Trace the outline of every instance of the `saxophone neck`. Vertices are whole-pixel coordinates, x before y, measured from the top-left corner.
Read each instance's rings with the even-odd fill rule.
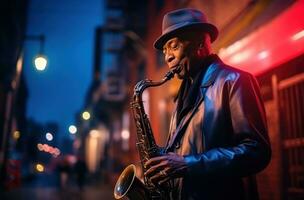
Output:
[[[134,90],[134,95],[138,96],[138,95],[142,96],[141,95],[146,88],[151,87],[155,87],[159,86],[163,84],[174,77],[174,75],[177,71],[177,69],[173,69],[173,70],[168,71],[165,75],[163,79],[159,81],[154,81],[147,79],[141,81],[136,84]]]

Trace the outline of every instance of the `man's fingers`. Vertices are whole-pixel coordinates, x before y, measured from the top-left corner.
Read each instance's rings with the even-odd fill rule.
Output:
[[[166,178],[160,181],[159,180],[159,185],[163,185],[165,183],[170,180],[170,177],[166,177]]]
[[[151,177],[150,180],[152,183],[158,183],[159,180],[162,179],[162,174],[158,173],[157,173]]]
[[[150,176],[152,173],[153,175],[153,173],[157,168],[157,166],[154,166],[150,168],[145,172],[144,176],[145,175],[146,176]]]
[[[163,171],[164,174],[166,174],[166,176],[170,176],[171,172],[172,172],[172,168],[168,167],[166,167]]]
[[[166,156],[158,156],[160,157],[155,157],[148,160],[145,164],[146,167],[149,167],[150,165],[154,165],[166,159]]]
[[[145,172],[145,176],[149,176],[149,175],[153,174],[153,172],[157,171],[161,171],[167,164],[167,162],[165,161],[163,161],[158,164],[151,167]]]
[[[168,179],[168,176],[166,172],[164,171],[166,170],[161,170],[163,171],[160,171],[151,177],[150,179],[152,183],[156,183],[161,184],[159,183],[165,179]]]

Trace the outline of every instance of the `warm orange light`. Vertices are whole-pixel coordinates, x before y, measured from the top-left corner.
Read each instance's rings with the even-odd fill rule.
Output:
[[[38,163],[37,165],[36,163],[36,170],[39,172],[43,172],[44,170],[44,166],[43,165]]]
[[[37,147],[39,151],[43,151],[43,146],[40,142],[39,144],[38,142]]]
[[[98,130],[91,130],[89,134],[90,134],[90,137],[95,138],[101,137],[100,136],[100,134]]]
[[[19,131],[15,131],[13,134],[13,138],[16,140],[18,140],[20,137],[20,132]]]

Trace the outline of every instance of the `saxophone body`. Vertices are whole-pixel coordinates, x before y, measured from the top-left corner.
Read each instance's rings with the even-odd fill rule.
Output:
[[[136,144],[140,159],[143,175],[147,170],[144,164],[145,162],[154,157],[162,155],[162,149],[156,144],[149,120],[147,115],[145,112],[142,97],[144,90],[150,87],[156,87],[162,85],[173,77],[177,70],[173,70],[168,72],[161,81],[156,82],[149,80],[143,80],[137,83],[134,89],[133,101],[131,103],[131,107],[136,127],[136,136],[137,141]],[[114,195],[115,199],[122,199],[123,197],[127,197],[132,200],[142,199],[145,200],[163,200],[169,198],[169,187],[161,187],[154,185],[145,175],[143,178],[143,182],[138,178],[136,176],[136,170],[135,165],[131,164],[125,168],[118,179],[114,189]]]

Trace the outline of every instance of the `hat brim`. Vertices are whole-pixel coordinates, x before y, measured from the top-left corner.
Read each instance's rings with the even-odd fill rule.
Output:
[[[176,36],[184,31],[194,29],[192,30],[197,30],[204,31],[210,34],[211,42],[213,42],[217,39],[218,35],[218,29],[213,25],[209,23],[191,23],[189,24],[182,24],[171,28],[171,30],[164,34],[159,37],[154,43],[154,48],[160,50],[162,50],[163,47],[166,42],[170,39]]]

